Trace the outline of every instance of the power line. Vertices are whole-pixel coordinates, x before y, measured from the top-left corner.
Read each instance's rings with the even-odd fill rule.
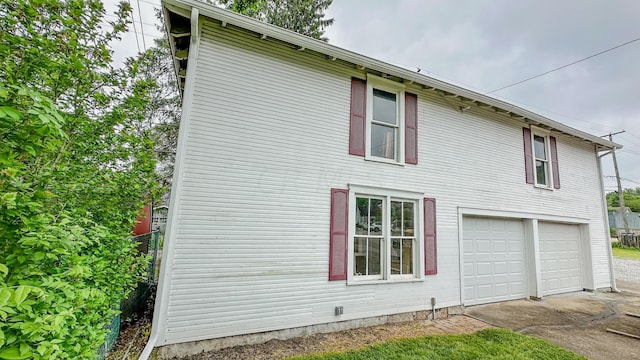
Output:
[[[578,60],[573,62],[539,74],[520,81],[513,83],[485,93],[485,94],[489,94],[520,84],[537,78],[548,74],[579,63],[595,57],[611,51],[627,45],[640,40],[640,37],[602,51],[597,53]]]
[[[627,132],[628,135],[630,135],[635,138],[639,140],[640,140],[640,137],[637,136],[630,132]]]
[[[144,34],[143,26],[141,26],[142,39],[143,43],[143,48],[145,51],[146,53],[146,44]],[[138,7],[138,11],[140,22],[141,24],[142,22],[142,16],[140,6],[140,0],[137,0]]]
[[[134,22],[148,26],[152,27],[157,28],[158,24],[151,24],[146,22],[142,22],[135,20],[134,21]],[[105,14],[105,16],[108,16],[117,19],[119,19],[119,17],[113,14]]]
[[[138,39],[135,19],[133,13],[133,11],[130,0],[129,2],[129,6],[131,18],[133,23],[134,33],[136,33],[136,40],[138,51],[138,53],[141,53],[139,39]]]

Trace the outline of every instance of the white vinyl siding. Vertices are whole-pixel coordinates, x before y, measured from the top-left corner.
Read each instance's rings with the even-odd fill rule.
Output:
[[[595,284],[599,287],[609,286],[607,254],[594,146],[557,133],[562,190],[550,191],[529,186],[522,181],[522,122],[473,106],[462,114],[436,93],[407,84],[407,91],[418,94],[418,166],[395,166],[348,155],[349,135],[350,77],[365,78],[355,67],[273,41],[204,21],[193,100],[184,146],[183,176],[176,180],[180,190],[171,221],[175,222],[174,257],[167,260],[170,272],[167,311],[161,315],[166,325],[159,335],[159,345],[429,309],[431,296],[437,298],[437,308],[461,305],[457,208],[485,208],[589,218]],[[438,275],[425,276],[423,281],[348,286],[345,281],[328,281],[330,188],[346,188],[349,183],[415,191],[437,199]],[[334,306],[344,306],[344,315],[334,316]]]

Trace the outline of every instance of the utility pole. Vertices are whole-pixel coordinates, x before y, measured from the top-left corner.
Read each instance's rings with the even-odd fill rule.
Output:
[[[625,233],[629,233],[629,229],[628,222],[626,217],[625,210],[624,196],[620,178],[618,166],[615,152],[615,148],[612,148],[612,156],[617,184],[618,189],[619,201],[619,211],[621,218],[622,216],[625,232]],[[609,133],[608,135],[609,141],[613,141],[612,139],[613,135],[621,134],[625,132],[624,130],[613,133]]]

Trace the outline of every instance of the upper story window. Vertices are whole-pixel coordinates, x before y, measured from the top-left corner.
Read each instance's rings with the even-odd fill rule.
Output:
[[[533,136],[534,149],[535,171],[535,184],[545,187],[549,187],[549,163],[547,147],[547,137],[535,134]]]
[[[399,116],[400,110],[398,98],[400,94],[390,92],[376,88],[372,88],[372,107],[370,123],[370,147],[369,152],[370,156],[388,159],[398,161],[398,153],[397,145],[401,142],[399,129],[400,123],[400,118]]]
[[[416,94],[406,93],[404,84],[368,74],[367,81],[353,78],[351,86],[350,133],[349,154],[364,156],[366,160],[371,160],[395,164],[417,164],[418,155],[417,110],[418,103]]]
[[[557,147],[557,141],[555,137],[550,135],[550,131],[531,126],[530,128],[523,128],[524,149],[525,157],[525,167],[526,183],[533,184],[537,187],[549,189],[560,189],[560,180]]]
[[[401,130],[404,122],[404,85],[381,78],[369,75],[367,79],[367,103],[366,110],[367,145],[365,157],[370,160],[387,161],[398,163],[404,163],[404,152],[402,151],[404,143],[404,134]]]

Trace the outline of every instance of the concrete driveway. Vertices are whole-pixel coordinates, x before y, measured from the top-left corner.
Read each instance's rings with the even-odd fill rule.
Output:
[[[591,359],[620,359],[640,359],[640,318],[627,315],[627,313],[640,314],[640,286],[622,287],[622,293],[608,293],[604,292],[592,293],[583,292],[560,295],[549,296],[539,301],[529,300],[520,300],[467,307],[465,314],[498,327],[507,328],[525,334],[539,337]],[[608,332],[607,328],[638,336],[636,338]]]

